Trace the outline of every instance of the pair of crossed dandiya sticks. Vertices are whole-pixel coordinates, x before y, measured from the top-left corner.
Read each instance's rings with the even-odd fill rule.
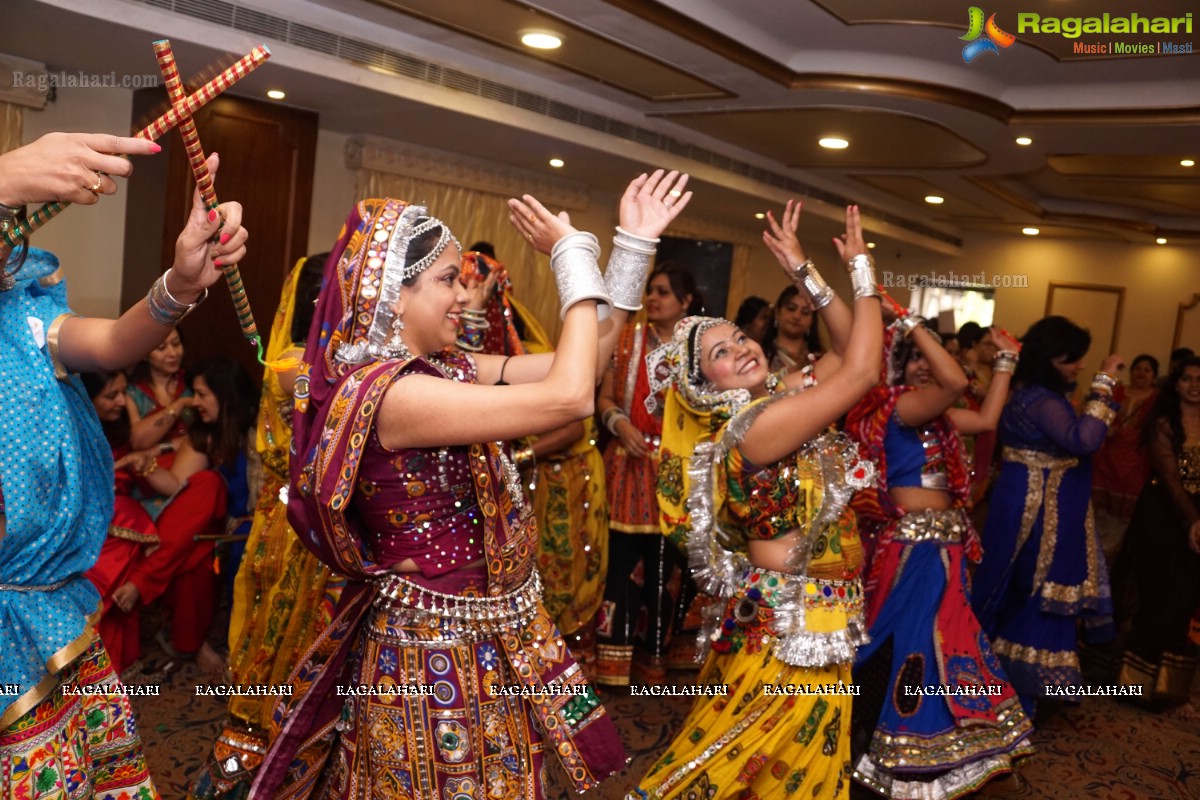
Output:
[[[156,140],[174,128],[179,128],[191,170],[206,208],[215,211],[219,204],[193,118],[197,111],[262,64],[271,56],[266,45],[260,45],[190,95],[185,95],[169,40],[155,41],[153,46],[172,108],[148,126],[133,135],[137,138]],[[234,303],[242,333],[258,350],[258,357],[262,362],[262,346],[238,268],[233,264],[221,266]],[[69,205],[66,201],[46,203],[19,225],[3,233],[3,243],[12,249]]]

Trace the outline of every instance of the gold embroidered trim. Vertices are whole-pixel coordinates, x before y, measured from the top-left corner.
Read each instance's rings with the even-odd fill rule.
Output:
[[[120,539],[141,543],[158,543],[160,540],[157,535],[144,533],[127,528],[114,525],[110,525],[108,529],[108,535]]]
[[[1073,650],[1061,651],[1046,650],[1018,644],[996,636],[992,641],[993,650],[997,655],[1001,655],[1011,660],[1048,667],[1068,667],[1079,668],[1079,660],[1077,652]]]
[[[102,604],[86,619],[84,632],[77,638],[54,654],[46,663],[47,675],[32,688],[16,699],[0,716],[0,733],[5,730],[58,688],[59,680],[58,673],[87,650],[97,638],[95,627],[99,622],[103,608]]]
[[[1087,402],[1084,408],[1083,414],[1098,419],[1107,425],[1111,425],[1116,416],[1116,411],[1104,401],[1098,399],[1094,399]]]

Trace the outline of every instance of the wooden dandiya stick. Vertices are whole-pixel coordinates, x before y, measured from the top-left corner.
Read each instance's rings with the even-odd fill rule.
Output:
[[[260,45],[233,65],[205,84],[197,91],[177,102],[163,115],[141,130],[135,133],[134,137],[154,141],[164,135],[194,114],[205,105],[266,61],[271,55],[266,45]],[[22,241],[72,203],[63,201],[44,204],[19,225],[3,233],[3,243],[0,249],[17,247]]]
[[[203,202],[210,211],[215,211],[219,204],[195,123],[189,114],[178,125],[190,166]],[[235,264],[221,265],[221,268],[234,303],[242,333],[250,342],[261,350],[260,339],[239,270]],[[155,41],[153,47],[172,106],[186,99],[169,39]],[[220,226],[214,236],[214,242],[219,235]]]

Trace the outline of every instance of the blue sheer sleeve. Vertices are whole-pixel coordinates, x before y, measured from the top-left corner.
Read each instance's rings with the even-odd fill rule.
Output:
[[[1090,456],[1103,445],[1108,432],[1108,425],[1098,418],[1088,415],[1079,416],[1065,399],[1047,392],[1026,407],[1029,418],[1042,434],[1067,453],[1077,456]]]

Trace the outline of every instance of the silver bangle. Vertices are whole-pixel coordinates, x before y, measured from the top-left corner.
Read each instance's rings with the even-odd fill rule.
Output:
[[[878,297],[879,293],[876,283],[873,260],[868,254],[857,254],[847,261],[850,272],[850,276],[854,298],[858,299],[866,297]]]
[[[610,254],[604,277],[605,286],[616,308],[629,311],[641,310],[645,281],[659,240],[645,238],[629,232],[618,226],[613,241],[614,246]]]
[[[611,314],[612,299],[606,289],[597,264],[600,249],[595,235],[584,232],[575,232],[560,239],[552,248],[551,263],[561,304],[560,319],[564,318],[569,307],[580,301],[591,299],[597,301],[598,319],[603,320]]]
[[[814,310],[818,311],[829,305],[835,297],[834,293],[815,266],[814,262],[810,258],[793,268],[792,277],[797,286],[805,290],[811,300]]]
[[[169,270],[158,278],[152,285],[147,295],[148,310],[153,320],[158,323],[167,326],[175,326],[202,302],[207,298],[209,289],[205,288],[201,296],[194,302],[190,304],[181,302],[172,296],[167,287],[166,278],[173,270]]]
[[[905,315],[896,320],[896,328],[901,331],[903,338],[907,339],[911,337],[916,328],[923,324],[925,320],[919,316],[915,315]]]

